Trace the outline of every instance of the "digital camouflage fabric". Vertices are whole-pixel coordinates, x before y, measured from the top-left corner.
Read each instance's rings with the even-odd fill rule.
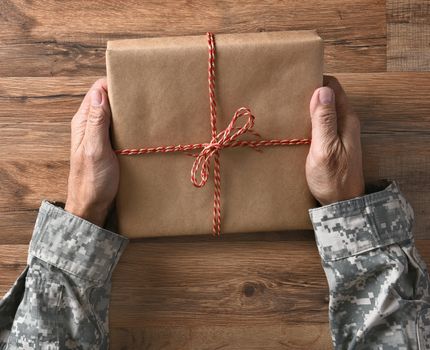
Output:
[[[323,267],[327,276],[330,292],[329,315],[333,343],[335,349],[380,349],[389,350],[430,349],[430,305],[428,272],[415,247],[412,232],[414,216],[411,207],[399,190],[397,183],[393,182],[384,190],[353,199],[309,210]]]
[[[111,274],[129,240],[123,237],[81,219],[46,201],[42,201],[29,248],[27,267],[0,303],[0,349],[47,349],[108,349],[108,314],[111,284]]]

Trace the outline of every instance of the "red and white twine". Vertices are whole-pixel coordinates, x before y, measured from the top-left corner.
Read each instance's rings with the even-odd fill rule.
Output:
[[[234,114],[228,126],[222,131],[217,133],[216,123],[217,119],[215,88],[215,41],[213,33],[207,33],[208,47],[208,77],[211,132],[211,141],[208,143],[201,143],[181,145],[176,145],[117,150],[115,152],[121,155],[138,155],[152,153],[185,152],[196,150],[202,150],[197,154],[187,154],[196,157],[191,169],[191,181],[194,186],[198,187],[202,187],[206,184],[209,173],[210,162],[213,157],[214,163],[214,195],[213,218],[213,235],[220,235],[221,229],[221,187],[219,151],[228,147],[250,147],[257,150],[260,147],[297,145],[310,144],[311,140],[307,138],[299,139],[261,140],[260,135],[253,130],[255,118],[251,113],[250,109],[245,107],[239,108]],[[255,140],[240,140],[237,138],[248,132],[259,138]],[[235,126],[238,118],[247,118],[245,124],[240,128]],[[200,168],[200,176],[198,181],[196,175]]]

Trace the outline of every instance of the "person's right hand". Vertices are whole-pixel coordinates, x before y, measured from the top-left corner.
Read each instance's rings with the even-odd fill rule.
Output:
[[[360,121],[350,107],[345,93],[337,79],[330,76],[324,76],[324,87],[315,90],[310,102],[310,112],[312,124],[312,140],[309,153],[306,162],[306,176],[309,188],[312,194],[322,206],[339,201],[345,200],[364,195],[365,191],[362,163],[362,155],[360,137]]]

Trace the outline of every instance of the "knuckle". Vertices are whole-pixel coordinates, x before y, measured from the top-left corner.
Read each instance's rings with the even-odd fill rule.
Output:
[[[89,143],[91,144],[85,144],[83,147],[83,155],[85,159],[92,162],[95,161],[100,160],[103,156],[103,149],[96,144],[95,144]]]
[[[88,122],[92,124],[90,125],[98,126],[103,125],[105,122],[105,115],[103,109],[100,107],[93,107],[90,112],[88,120]]]
[[[321,123],[326,124],[332,124],[336,116],[335,115],[334,111],[329,107],[321,107],[317,112],[315,116],[318,118]]]
[[[316,162],[328,170],[333,171],[334,171],[339,168],[340,162],[340,154],[338,147],[338,143],[334,143],[320,148],[315,157],[316,158]]]

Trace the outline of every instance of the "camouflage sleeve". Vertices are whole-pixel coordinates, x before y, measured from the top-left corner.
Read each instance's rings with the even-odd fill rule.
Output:
[[[111,274],[127,244],[127,239],[73,215],[47,201],[42,201],[29,247],[27,267],[10,290],[0,302],[0,349],[14,350],[19,349],[108,349],[108,312],[111,283]]]
[[[330,293],[329,313],[332,338],[335,349],[430,349],[430,313],[429,280],[427,269],[416,249],[412,235],[413,215],[412,208],[401,193],[396,182],[392,182],[388,187],[381,191],[360,197],[309,210],[313,224],[318,248],[328,282]]]

